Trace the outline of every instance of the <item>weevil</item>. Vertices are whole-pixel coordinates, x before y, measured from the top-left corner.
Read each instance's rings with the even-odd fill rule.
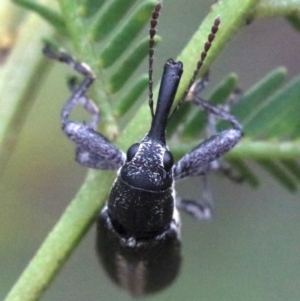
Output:
[[[149,69],[149,104],[152,120],[149,131],[140,142],[132,144],[128,149],[126,154],[118,148],[103,135],[97,131],[100,115],[96,106],[86,94],[95,79],[95,75],[88,65],[77,61],[64,52],[55,52],[49,47],[44,47],[44,54],[48,57],[65,63],[84,77],[83,81],[77,86],[72,88],[72,95],[66,103],[61,114],[62,129],[66,136],[73,141],[76,147],[76,159],[80,164],[90,168],[112,170],[117,170],[117,176],[111,188],[107,202],[101,214],[108,228],[118,236],[124,245],[133,247],[144,241],[157,243],[171,236],[178,235],[180,230],[180,220],[177,208],[186,211],[200,219],[210,217],[210,207],[197,202],[178,198],[175,193],[175,182],[189,177],[203,175],[210,171],[217,159],[226,153],[238,143],[242,136],[242,127],[235,117],[222,108],[214,106],[200,97],[200,93],[204,85],[202,81],[194,85],[197,76],[219,28],[220,18],[216,18],[188,86],[177,107],[184,101],[189,93],[189,101],[202,108],[210,114],[231,124],[231,128],[215,134],[205,140],[175,163],[172,154],[168,148],[165,135],[168,122],[174,100],[183,71],[183,63],[169,58],[164,67],[155,111],[153,107],[152,74],[154,43],[157,21],[162,6],[160,1],[154,7],[150,24]],[[72,121],[69,117],[74,108],[80,104],[93,116],[88,124]]]

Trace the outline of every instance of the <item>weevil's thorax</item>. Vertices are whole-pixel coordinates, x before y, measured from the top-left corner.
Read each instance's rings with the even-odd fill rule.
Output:
[[[168,167],[166,171],[164,164],[164,160],[165,154],[167,150],[165,145],[153,140],[146,136],[141,142],[137,152],[131,161],[125,163],[120,172],[120,176],[124,182],[133,187],[140,189],[153,191],[158,192],[166,190],[172,186],[173,182],[172,172],[172,168]]]

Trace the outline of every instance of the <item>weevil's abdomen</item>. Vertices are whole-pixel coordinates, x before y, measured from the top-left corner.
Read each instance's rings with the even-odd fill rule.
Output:
[[[157,192],[144,190],[130,186],[122,180],[120,176],[118,176],[111,190],[108,201],[108,213],[112,222],[121,235],[126,237],[143,238],[153,237],[162,233],[170,227],[173,216],[174,206],[174,200],[172,192],[172,188]]]
[[[126,290],[134,297],[140,297],[155,293],[164,289],[171,284],[176,278],[180,270],[181,260],[181,246],[176,227],[169,228],[160,239],[146,239],[137,241],[134,245],[125,243],[112,224],[108,215],[107,209],[103,209],[97,220],[96,247],[100,260],[105,270],[114,283]]]

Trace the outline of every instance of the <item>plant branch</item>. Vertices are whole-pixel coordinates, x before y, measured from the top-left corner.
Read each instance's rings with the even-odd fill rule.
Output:
[[[93,172],[91,171],[75,198],[67,208],[59,221],[48,236],[15,285],[4,301],[17,301],[38,300],[69,256],[89,227],[92,223],[99,210],[99,199],[104,200],[107,196],[107,190],[102,188],[110,186],[115,175],[106,171],[100,172]]]
[[[291,0],[287,1],[283,0],[261,0],[255,8],[253,16],[255,18],[264,18],[278,16],[286,16],[297,13],[299,14],[300,12],[300,0]]]
[[[34,95],[38,88],[36,84],[37,80],[42,78],[46,71],[46,61],[41,54],[42,42],[42,38],[46,36],[48,37],[54,34],[54,31],[37,16],[33,15],[21,26],[18,38],[15,43],[12,51],[0,72],[0,91],[1,95],[0,102],[0,143],[1,147],[0,152],[0,170],[3,170],[17,142],[20,131],[28,111],[32,104],[34,99]]]
[[[89,40],[90,36],[87,34],[87,30],[79,14],[78,3],[73,0],[58,0],[63,18],[67,26],[68,31],[76,53],[78,57],[76,58],[88,64],[92,69],[95,72],[99,75],[97,63],[97,58],[94,53],[92,45]],[[101,126],[104,133],[110,138],[114,138],[118,136],[118,128],[112,113],[112,109],[107,96],[104,92],[104,87],[99,80],[95,89],[95,95],[92,96],[94,100],[98,106],[101,112],[102,122]]]
[[[272,160],[291,159],[296,159],[300,157],[300,141],[255,141],[247,139],[244,139],[233,149],[228,153],[225,157],[229,159],[268,159],[272,158]],[[193,143],[185,144],[187,143],[174,147],[170,147],[175,157],[176,158],[180,158],[187,153],[193,149],[197,144]]]

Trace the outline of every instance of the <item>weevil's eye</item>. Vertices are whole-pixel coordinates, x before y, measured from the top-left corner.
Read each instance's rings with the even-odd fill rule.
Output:
[[[127,153],[127,161],[131,161],[137,152],[140,145],[140,143],[134,143],[136,144],[131,145],[128,150]]]
[[[163,164],[166,171],[169,171],[173,166],[174,161],[172,153],[168,151],[166,151],[163,158]]]

